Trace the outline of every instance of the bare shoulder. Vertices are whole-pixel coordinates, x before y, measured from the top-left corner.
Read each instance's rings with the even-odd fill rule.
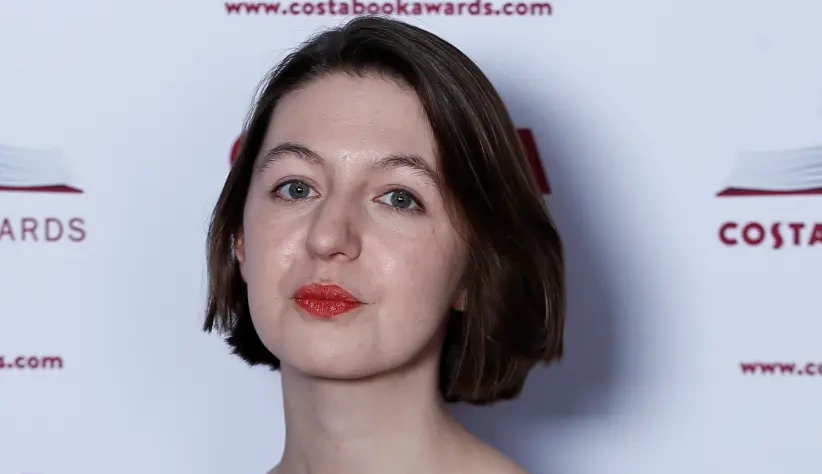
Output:
[[[529,474],[524,468],[513,460],[501,453],[495,452],[493,455],[483,456],[485,458],[483,462],[477,463],[472,472],[476,474]]]
[[[529,474],[526,469],[504,454],[492,446],[476,438],[471,444],[470,455],[466,457],[470,460],[467,467],[463,472],[474,474]]]

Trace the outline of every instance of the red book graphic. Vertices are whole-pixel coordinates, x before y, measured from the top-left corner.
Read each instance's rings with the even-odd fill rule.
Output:
[[[550,187],[541,159],[532,130],[527,128],[518,129],[518,133],[538,185],[543,194],[550,194]],[[242,135],[234,141],[230,154],[230,163],[233,165],[241,151],[244,135]]]
[[[818,146],[790,150],[766,152],[751,152],[742,154],[726,183],[724,189],[716,195],[720,197],[759,196],[816,195],[822,195],[822,146]]]
[[[68,193],[82,193],[83,191],[72,183],[72,178],[64,162],[62,154],[56,150],[36,150],[0,145],[0,191]]]
[[[235,141],[232,146],[230,157],[230,162],[232,166],[236,161],[239,156],[245,136],[245,134],[241,134]]]
[[[543,195],[550,194],[550,186],[545,172],[542,163],[541,159],[532,130],[527,128],[518,129],[519,136],[524,148],[527,157],[530,164],[538,185]]]

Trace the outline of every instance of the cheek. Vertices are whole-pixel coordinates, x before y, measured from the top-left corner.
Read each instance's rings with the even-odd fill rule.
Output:
[[[297,263],[301,236],[298,230],[293,226],[286,225],[272,213],[263,209],[263,212],[247,212],[244,222],[246,263],[244,271],[251,317],[256,331],[266,347],[273,353],[280,354],[283,344],[281,337],[284,333],[288,318],[281,317],[290,308],[289,278],[293,279]]]
[[[304,241],[304,237],[296,226],[285,224],[272,213],[254,212],[248,212],[244,221],[245,257],[245,272],[248,285],[264,284],[269,286],[291,268],[298,252],[299,242]]]
[[[424,312],[416,314],[416,318],[440,318],[448,309],[458,288],[464,265],[462,248],[451,233],[430,231],[407,240],[389,240],[383,245],[379,279],[391,287],[384,289],[391,295],[392,305],[398,305]]]

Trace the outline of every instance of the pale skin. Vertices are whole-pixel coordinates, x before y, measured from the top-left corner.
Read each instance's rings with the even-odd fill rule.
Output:
[[[243,234],[237,241],[236,253],[248,290],[253,324],[267,348],[281,360],[286,429],[285,449],[280,464],[270,472],[278,474],[525,474],[523,469],[463,428],[450,414],[439,393],[438,372],[445,317],[450,309],[462,309],[465,295],[460,283],[467,264],[467,248],[448,213],[436,181],[437,160],[430,127],[415,93],[392,80],[374,76],[356,77],[340,73],[321,78],[286,96],[277,106],[254,173],[245,210]],[[332,283],[342,286],[366,304],[331,321],[314,318],[295,305],[292,297],[296,288],[309,283]],[[275,149],[279,152],[262,168],[266,153]]]

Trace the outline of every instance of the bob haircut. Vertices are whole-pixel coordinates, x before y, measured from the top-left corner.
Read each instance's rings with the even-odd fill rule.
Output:
[[[529,372],[538,362],[550,363],[562,358],[566,300],[562,243],[542,196],[515,127],[499,95],[481,70],[458,49],[432,33],[393,19],[363,15],[315,36],[285,58],[266,78],[245,123],[243,142],[214,210],[208,236],[207,257],[209,289],[204,330],[222,332],[235,353],[251,365],[263,364],[277,370],[281,362],[266,348],[255,331],[249,311],[247,289],[234,254],[234,239],[243,232],[243,212],[254,167],[275,107],[284,96],[314,80],[336,73],[389,78],[417,93],[429,121],[437,145],[440,177],[451,217],[465,237],[470,252],[464,281],[467,294],[465,312],[452,311],[448,318],[440,369],[440,390],[445,401],[484,404],[519,396]]]

